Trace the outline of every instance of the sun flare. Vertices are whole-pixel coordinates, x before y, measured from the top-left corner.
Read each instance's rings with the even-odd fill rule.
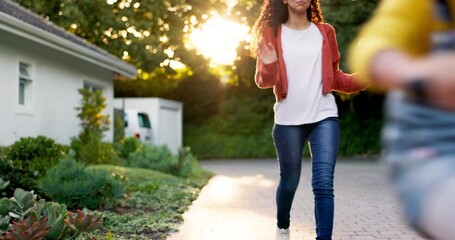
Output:
[[[249,32],[250,28],[246,25],[227,20],[217,16],[211,18],[200,28],[193,31],[190,36],[191,43],[197,50],[201,54],[210,60],[212,65],[232,65],[237,56],[237,52],[236,51],[241,41],[249,41],[251,37],[250,38]]]

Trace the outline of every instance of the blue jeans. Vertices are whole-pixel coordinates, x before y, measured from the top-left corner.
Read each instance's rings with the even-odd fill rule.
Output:
[[[308,140],[311,152],[312,160],[312,186],[314,195],[316,227],[317,239],[331,240],[333,226],[334,212],[334,201],[333,186],[334,172],[339,143],[339,125],[338,118],[328,118],[319,122],[295,126],[289,126],[275,124],[273,130],[273,136],[275,147],[277,152],[280,171],[280,181],[278,187],[276,196],[277,212],[277,226],[280,228],[289,228],[290,222],[290,212],[295,193],[300,179],[302,157],[305,141]]]
[[[402,91],[394,91],[387,94],[386,109],[386,124],[382,132],[384,151],[382,158],[389,168],[391,183],[397,192],[404,209],[405,216],[411,225],[418,231],[427,234],[430,229],[426,229],[421,223],[425,217],[422,212],[425,207],[424,200],[430,196],[434,196],[441,187],[449,180],[455,177],[455,112],[444,111],[411,99]]]

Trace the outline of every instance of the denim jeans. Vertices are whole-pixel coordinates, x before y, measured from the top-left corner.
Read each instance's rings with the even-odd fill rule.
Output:
[[[315,123],[293,126],[275,124],[273,130],[273,138],[278,157],[280,172],[280,181],[278,187],[276,196],[277,212],[277,226],[280,228],[289,228],[290,222],[290,212],[295,193],[300,179],[302,157],[305,141],[308,140],[312,159],[312,186],[314,197],[314,207],[316,223],[316,229],[317,239],[331,240],[333,226],[334,212],[334,204],[333,183],[335,166],[339,143],[339,135],[340,135],[338,118],[331,117]]]
[[[404,208],[405,217],[416,230],[428,235],[433,230],[427,227],[422,223],[429,218],[422,213],[428,207],[425,203],[427,199],[433,197],[440,191],[454,187],[446,185],[455,178],[455,112],[444,111],[411,99],[402,91],[394,91],[388,94],[386,104],[386,123],[382,133],[384,152],[382,158],[389,168],[391,182],[399,197]],[[437,205],[447,206],[446,212],[455,210],[451,202],[445,205],[449,200],[442,199]],[[443,235],[435,238],[440,239],[454,239]],[[436,234],[443,234],[440,230]]]

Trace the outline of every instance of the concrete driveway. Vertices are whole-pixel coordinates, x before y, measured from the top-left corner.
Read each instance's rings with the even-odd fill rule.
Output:
[[[262,160],[223,160],[201,161],[202,167],[211,170],[217,174],[202,190],[198,198],[184,215],[184,222],[177,233],[172,234],[167,240],[274,240],[275,232],[275,192],[278,181],[278,168],[276,160],[270,159]],[[369,159],[339,159],[336,167],[335,180],[335,218],[333,240],[348,240],[352,239],[365,240],[374,239],[405,240],[419,240],[423,239],[407,227],[401,217],[400,209],[391,190],[386,181],[386,172],[382,165],[377,161]],[[311,162],[307,158],[303,164],[300,184],[296,194],[291,214],[291,239],[307,240],[315,239],[313,204],[313,195],[311,189]]]

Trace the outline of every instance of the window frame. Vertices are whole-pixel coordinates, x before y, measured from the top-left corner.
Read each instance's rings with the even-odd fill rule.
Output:
[[[34,105],[35,87],[36,83],[35,70],[35,64],[31,61],[23,59],[18,59],[17,63],[16,92],[16,96],[15,101],[17,106],[16,111],[17,113],[22,114],[33,115]]]
[[[97,84],[92,81],[84,80],[83,83],[83,87],[84,89],[88,89],[90,92],[101,91],[101,93],[104,93],[105,86],[103,86],[99,84]]]

